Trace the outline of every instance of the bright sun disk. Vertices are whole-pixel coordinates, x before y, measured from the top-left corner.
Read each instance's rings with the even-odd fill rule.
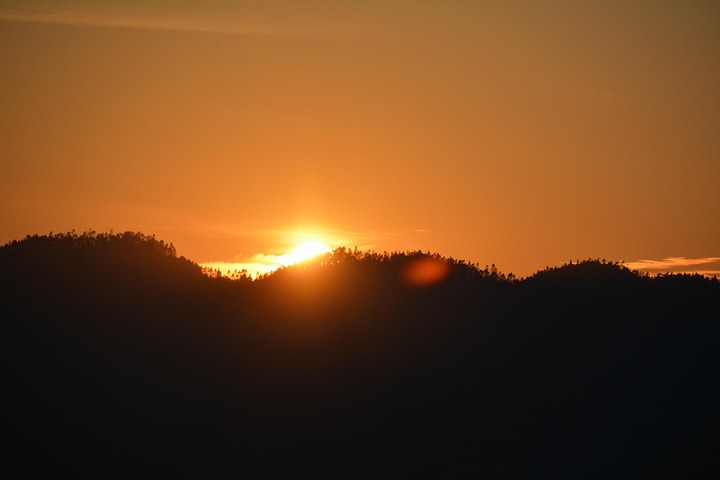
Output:
[[[318,255],[331,252],[331,249],[325,245],[317,242],[309,242],[301,245],[294,249],[291,253],[287,254],[287,259],[284,263],[287,265],[300,262]]]

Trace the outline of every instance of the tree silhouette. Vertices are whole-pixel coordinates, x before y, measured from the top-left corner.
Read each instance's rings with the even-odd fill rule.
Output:
[[[720,281],[697,275],[648,275],[632,271],[620,264],[595,258],[546,269],[524,279],[471,263],[421,251],[382,253],[343,248],[253,280],[244,271],[222,276],[177,255],[172,244],[138,232],[100,233],[92,231],[28,236],[0,247],[2,377],[5,403],[2,418],[6,449],[3,471],[7,477],[93,476],[238,476],[283,478],[303,472],[314,476],[396,478],[421,477],[558,478],[712,478],[717,477],[719,336]],[[424,262],[444,274],[423,284],[408,282],[407,270]]]

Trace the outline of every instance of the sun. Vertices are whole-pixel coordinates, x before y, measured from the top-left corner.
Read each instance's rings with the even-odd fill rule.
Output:
[[[285,264],[287,265],[297,263],[302,261],[322,254],[331,252],[331,249],[326,245],[316,242],[309,242],[301,245],[296,248],[290,253],[286,255]]]

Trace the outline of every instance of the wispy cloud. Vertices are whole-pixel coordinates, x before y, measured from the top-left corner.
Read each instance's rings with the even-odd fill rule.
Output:
[[[219,269],[224,276],[228,272],[239,272],[246,271],[248,275],[254,277],[275,271],[281,267],[291,265],[303,259],[291,253],[279,255],[259,253],[261,254],[255,254],[246,259],[239,255],[236,262],[207,262],[201,263],[201,266],[215,270]]]
[[[200,262],[203,267],[214,269],[220,269],[222,273],[245,270],[253,277],[274,271],[280,267],[292,263],[292,256],[287,254],[299,245],[310,242],[317,242],[325,245],[332,249],[339,247],[357,248],[362,251],[370,251],[375,249],[377,245],[383,245],[385,250],[389,246],[400,245],[408,235],[431,232],[429,230],[419,229],[403,231],[357,231],[337,229],[317,228],[290,229],[245,230],[229,225],[215,225],[212,229],[213,235],[242,238],[249,245],[263,245],[266,252],[276,251],[278,253],[266,253],[238,254],[231,260]]]
[[[625,262],[625,266],[635,270],[646,271],[652,273],[670,272],[685,273],[699,273],[705,275],[711,276],[720,274],[720,257],[707,257],[697,258],[675,257],[668,257],[661,260],[639,260],[631,262]]]
[[[277,255],[255,254],[243,261],[229,262],[201,262],[200,266],[214,270],[220,270],[223,275],[237,271],[238,272],[246,271],[248,275],[254,278],[274,271],[283,266],[288,265],[287,259],[288,255]]]
[[[120,13],[96,9],[82,9],[43,13],[26,13],[4,12],[0,9],[0,20],[20,22],[56,24],[95,27],[106,27],[151,30],[168,31],[213,33],[220,34],[271,36],[299,36],[316,34],[321,32],[314,30],[295,29],[279,27],[251,25],[238,19],[183,17],[178,17],[158,15],[148,17],[130,13]]]

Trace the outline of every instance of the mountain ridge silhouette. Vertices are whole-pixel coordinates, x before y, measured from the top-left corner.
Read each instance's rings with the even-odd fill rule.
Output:
[[[397,478],[484,475],[495,478],[618,477],[653,478],[709,478],[717,475],[718,420],[720,356],[717,352],[720,281],[696,275],[645,276],[613,262],[592,260],[541,271],[521,281],[490,268],[422,252],[379,254],[343,249],[278,271],[254,281],[208,277],[196,263],[176,255],[173,245],[140,233],[102,234],[92,232],[27,237],[0,247],[3,317],[1,338],[7,407],[2,414],[7,451],[3,472],[10,477],[85,476],[238,476],[284,478],[302,473],[321,476]],[[433,282],[420,284],[408,280],[407,268],[427,260]],[[450,264],[450,271],[438,270],[433,262]]]

